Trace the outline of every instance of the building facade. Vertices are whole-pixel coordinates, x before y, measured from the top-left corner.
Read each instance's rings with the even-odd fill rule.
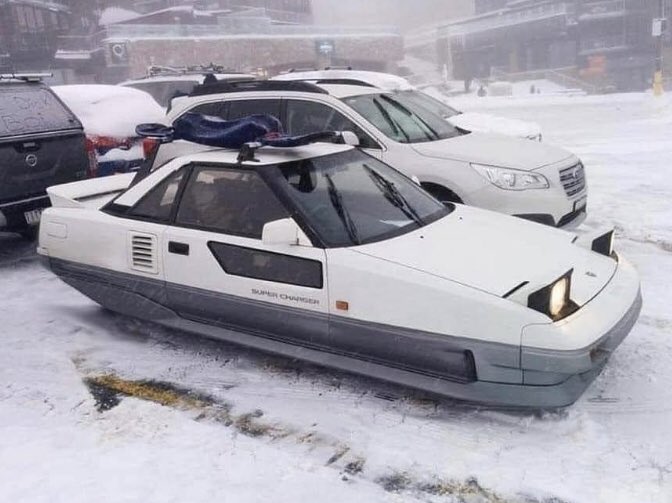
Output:
[[[545,69],[552,69],[565,72],[579,78],[624,90],[640,90],[649,86],[655,64],[656,40],[652,35],[652,21],[659,16],[659,0],[479,0],[475,5],[477,14],[470,18],[441,27],[438,34],[440,58],[451,63],[455,78],[488,78],[493,72],[514,73]],[[671,1],[663,0],[669,8]],[[669,32],[665,38],[669,44]]]

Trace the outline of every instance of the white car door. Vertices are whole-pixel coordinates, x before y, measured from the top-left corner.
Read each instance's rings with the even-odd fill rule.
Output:
[[[326,260],[324,250],[310,246],[264,245],[261,239],[262,230],[265,223],[289,217],[288,212],[255,169],[236,166],[192,165],[172,224],[166,229],[162,253],[166,280],[167,301],[171,308],[183,317],[301,345],[316,346],[325,344],[328,339],[328,298],[326,280]]]

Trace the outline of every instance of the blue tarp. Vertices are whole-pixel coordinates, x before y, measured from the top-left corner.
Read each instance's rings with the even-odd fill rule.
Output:
[[[187,113],[174,122],[173,127],[168,127],[158,124],[141,124],[136,129],[138,136],[159,138],[163,143],[180,139],[208,146],[231,149],[239,149],[249,143],[258,143],[262,145],[288,148],[300,146],[319,141],[329,141],[335,139],[339,134],[330,131],[320,132],[297,136],[291,136],[283,133],[282,124],[276,117],[269,115],[254,115],[237,120],[227,121],[217,117],[193,113]]]

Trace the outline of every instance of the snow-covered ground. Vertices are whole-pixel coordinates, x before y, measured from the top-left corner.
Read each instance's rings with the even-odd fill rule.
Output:
[[[578,153],[587,165],[590,187],[590,216],[585,226],[616,225],[619,250],[635,263],[642,275],[645,303],[641,319],[602,374],[573,407],[550,413],[520,413],[481,409],[420,396],[412,391],[173,332],[105,312],[41,268],[31,246],[11,237],[0,238],[0,501],[15,502],[304,502],[416,502],[672,502],[672,294],[669,285],[672,274],[672,109],[656,103],[644,94],[600,97],[485,99],[466,98],[455,106],[539,122],[546,141],[562,145]],[[135,396],[109,396],[109,386]],[[95,397],[110,409],[100,413]],[[85,380],[105,377],[95,385]]]

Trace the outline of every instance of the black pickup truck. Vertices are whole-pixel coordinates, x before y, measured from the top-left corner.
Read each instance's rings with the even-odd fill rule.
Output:
[[[85,137],[82,125],[78,119],[41,79],[40,75],[13,75],[0,75],[0,231],[14,231],[30,237],[35,234],[42,210],[50,204],[45,190],[50,186],[74,181],[86,178],[89,171],[89,159],[85,147]]]

